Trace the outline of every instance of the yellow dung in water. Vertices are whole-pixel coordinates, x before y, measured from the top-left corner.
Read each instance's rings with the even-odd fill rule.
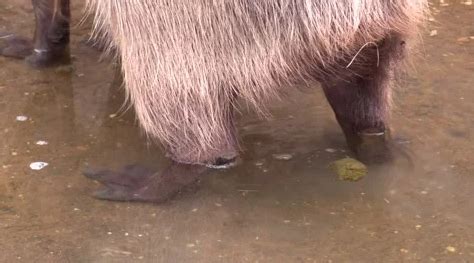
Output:
[[[350,181],[357,181],[361,179],[367,175],[368,171],[367,166],[357,160],[347,157],[333,162],[329,166],[338,176],[339,180]]]

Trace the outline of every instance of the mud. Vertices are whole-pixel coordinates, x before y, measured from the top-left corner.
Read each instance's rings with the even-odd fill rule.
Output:
[[[469,262],[474,261],[474,147],[473,143],[474,117],[474,6],[467,1],[432,2],[434,14],[423,33],[424,41],[414,67],[401,80],[395,96],[395,107],[391,122],[399,156],[394,164],[369,168],[369,174],[358,182],[340,182],[327,165],[349,155],[342,134],[319,87],[294,93],[288,102],[281,102],[272,110],[273,118],[267,122],[244,110],[239,119],[239,128],[244,148],[241,164],[229,170],[217,171],[203,179],[199,192],[186,194],[166,205],[106,202],[93,199],[90,194],[98,186],[80,174],[87,167],[117,167],[136,162],[160,169],[168,162],[159,147],[147,143],[131,112],[122,110],[123,92],[115,66],[106,59],[98,60],[99,53],[79,43],[87,33],[87,26],[76,26],[72,33],[73,71],[46,70],[40,71],[29,68],[22,61],[0,58],[0,262]],[[25,0],[8,0],[0,2],[0,29],[31,35],[33,21],[29,2]],[[75,22],[80,20],[82,3],[76,2],[73,7]],[[49,165],[37,171],[30,168],[32,162],[45,162]],[[27,116],[26,121],[18,121],[16,116]]]

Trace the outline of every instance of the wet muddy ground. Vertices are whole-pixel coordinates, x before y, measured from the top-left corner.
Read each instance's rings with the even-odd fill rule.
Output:
[[[215,172],[204,179],[198,192],[186,194],[165,205],[105,202],[94,199],[90,195],[98,186],[80,174],[87,167],[117,167],[136,162],[160,169],[167,161],[158,147],[148,143],[137,127],[132,112],[122,112],[123,94],[114,66],[107,59],[98,61],[99,53],[79,43],[87,33],[87,28],[74,27],[71,51],[74,59],[72,72],[54,69],[40,71],[29,68],[21,61],[0,58],[0,262],[474,262],[474,145],[471,141],[474,135],[474,5],[469,1],[446,1],[432,3],[433,17],[423,32],[424,40],[414,66],[402,80],[396,93],[392,124],[395,140],[400,149],[395,164],[369,168],[369,174],[358,183],[342,182],[327,168],[330,163],[349,155],[342,134],[319,87],[293,94],[288,101],[277,102],[273,110],[273,118],[267,121],[246,113],[240,117],[239,125],[244,151],[241,164],[231,170]],[[33,19],[27,0],[3,0],[0,4],[0,29],[31,34]],[[40,170],[32,170],[29,165],[34,162],[48,162],[48,166]],[[82,3],[74,3],[75,22],[80,20]],[[275,160],[274,154],[291,154],[291,160]]]

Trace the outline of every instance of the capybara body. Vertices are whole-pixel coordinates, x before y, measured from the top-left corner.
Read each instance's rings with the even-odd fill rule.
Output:
[[[280,96],[299,83],[321,82],[327,97],[348,139],[354,134],[376,134],[385,129],[385,120],[388,112],[393,75],[417,33],[417,29],[424,15],[427,0],[89,0],[90,12],[94,15],[96,34],[117,52],[121,61],[126,89],[137,114],[139,122],[149,137],[162,143],[171,158],[180,163],[213,165],[219,159],[233,159],[239,150],[233,118],[236,101],[243,101],[264,115],[272,98]]]

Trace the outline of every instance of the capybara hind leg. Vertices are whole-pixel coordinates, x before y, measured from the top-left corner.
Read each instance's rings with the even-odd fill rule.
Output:
[[[397,35],[388,37],[374,46],[366,47],[352,60],[341,66],[337,76],[325,78],[322,83],[325,94],[346,137],[347,142],[350,148],[360,160],[369,163],[378,163],[390,160],[392,156],[390,148],[389,131],[387,124],[387,118],[389,114],[392,84],[394,71],[398,68],[404,52],[405,44],[404,39]]]

